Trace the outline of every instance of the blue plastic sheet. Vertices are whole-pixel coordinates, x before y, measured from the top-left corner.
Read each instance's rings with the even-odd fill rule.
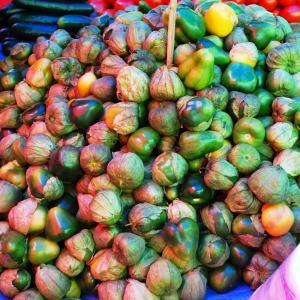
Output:
[[[243,284],[241,284],[233,290],[229,292],[223,294],[219,294],[215,292],[210,289],[208,289],[207,294],[205,298],[205,300],[247,300],[251,297],[252,292],[247,285]],[[98,299],[97,295],[86,295],[81,297],[82,300],[98,300]],[[7,298],[0,294],[0,300],[7,300],[10,298]]]

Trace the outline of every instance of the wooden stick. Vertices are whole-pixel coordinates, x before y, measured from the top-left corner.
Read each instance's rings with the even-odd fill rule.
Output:
[[[169,69],[171,68],[173,63],[174,45],[175,42],[176,18],[177,0],[170,0],[169,9],[169,13],[168,32],[167,51],[167,66]]]

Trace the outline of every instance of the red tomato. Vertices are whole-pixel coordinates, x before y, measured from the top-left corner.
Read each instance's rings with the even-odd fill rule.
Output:
[[[123,10],[127,7],[133,5],[137,5],[139,1],[137,0],[116,0],[114,5],[114,9],[117,10]]]
[[[90,0],[89,3],[93,6],[94,10],[99,14],[97,15],[101,15],[109,6],[110,5],[103,0],[99,0],[95,1],[96,0]]]
[[[297,4],[297,0],[278,0],[279,4],[284,7],[288,6],[295,5]]]
[[[150,7],[154,8],[160,5],[169,4],[169,0],[144,0]]]
[[[278,6],[274,11],[271,12],[276,16],[278,16],[281,10]]]
[[[269,11],[271,11],[275,10],[278,4],[278,1],[276,0],[261,0],[258,2],[258,6],[259,5],[265,8]]]
[[[246,0],[228,0],[224,2],[234,2],[240,5],[242,4],[246,4]]]
[[[281,10],[280,15],[281,17],[285,18],[288,22],[292,23],[296,23],[300,22],[300,5],[294,5],[286,7],[285,8]]]
[[[258,0],[247,0],[246,3],[246,4],[250,5],[251,4],[256,4],[260,1]]]

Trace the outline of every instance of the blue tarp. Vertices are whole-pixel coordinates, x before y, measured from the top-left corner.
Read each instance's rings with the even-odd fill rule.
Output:
[[[250,297],[252,293],[248,286],[244,284],[240,284],[238,287],[231,291],[227,293],[223,294],[219,294],[215,292],[210,289],[208,289],[207,296],[206,294],[205,300],[248,300]],[[98,300],[98,299],[97,295],[90,295],[88,296],[84,296],[83,295],[82,300]],[[0,300],[7,300],[10,298],[7,298],[0,294]]]

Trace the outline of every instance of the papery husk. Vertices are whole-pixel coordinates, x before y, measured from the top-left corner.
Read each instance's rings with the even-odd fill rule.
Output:
[[[145,249],[145,243],[144,239],[134,234],[128,232],[124,232],[117,235],[114,239],[112,249],[118,260],[120,262],[123,264],[128,266],[136,264],[141,258]]]
[[[45,93],[44,89],[32,87],[24,80],[23,80],[16,85],[14,90],[15,92],[16,104],[17,102],[18,107],[24,110],[29,108],[33,105],[42,101],[43,97]]]
[[[52,60],[53,60],[61,56],[62,50],[62,49],[59,45],[54,42],[50,40],[47,40],[40,43],[39,44],[35,51],[36,59],[45,58]]]
[[[126,276],[127,271],[126,266],[120,263],[113,252],[112,249],[105,249],[98,251],[92,259],[88,264],[90,268],[91,273],[95,279],[103,281],[108,281],[121,279]]]
[[[105,174],[95,177],[93,177],[88,184],[87,191],[90,194],[94,196],[99,192],[105,190],[110,190],[115,191],[118,193],[119,193],[119,189],[111,182],[109,177],[107,174]]]
[[[196,46],[193,44],[182,44],[177,46],[174,52],[174,62],[176,66],[178,66],[191,55],[196,51]]]
[[[4,137],[0,140],[0,157],[4,162],[8,162],[14,160],[14,154],[12,148],[13,143],[18,139],[19,139],[20,135],[14,133]]]
[[[201,209],[201,215],[202,221],[207,228],[208,228],[211,233],[218,235],[224,238],[226,238],[231,232],[231,227],[233,219],[233,215],[227,207],[223,202],[215,202]]]
[[[99,250],[112,247],[114,238],[122,231],[115,225],[110,225],[98,224],[97,226],[91,229],[92,234],[95,242],[96,249]]]
[[[15,96],[14,91],[9,90],[7,91],[1,91],[0,94],[0,108],[1,110],[6,107],[11,105],[15,105],[16,104],[16,100]]]
[[[139,103],[147,101],[149,98],[149,84],[150,80],[146,73],[133,66],[124,67],[118,74],[117,79],[117,96],[119,100],[124,101],[129,101]]]
[[[30,134],[28,135],[39,134],[44,134],[50,137],[52,140],[57,141],[58,139],[58,137],[56,137],[50,133],[50,132],[47,128],[46,123],[42,121],[35,121],[30,127]]]
[[[90,221],[92,220],[92,216],[90,211],[89,206],[93,199],[93,196],[88,194],[82,194],[78,193],[77,195],[77,200],[79,208],[78,214],[79,212],[80,216],[80,220],[81,219],[85,221]],[[78,192],[78,190],[76,191]]]
[[[269,167],[264,167],[259,169],[252,174],[249,179],[248,184],[250,189],[261,202],[266,203],[272,203],[272,204],[276,203],[285,202],[288,191],[289,186],[288,181],[288,176],[286,172],[279,166],[271,166]]]
[[[18,269],[7,269],[2,272],[0,276],[0,290],[2,294],[6,296],[11,298],[15,296],[19,293],[19,290],[15,287],[13,283],[17,278]]]
[[[148,203],[156,205],[160,205],[163,202],[164,198],[164,192],[161,186],[151,180],[147,180],[142,183],[142,185],[133,191],[134,200],[138,203]]]
[[[199,268],[192,270],[187,273],[183,275],[183,281],[182,285],[180,289],[180,299],[183,300],[200,300],[204,299],[206,292],[207,279],[202,272],[200,268]]]
[[[153,163],[152,168],[152,175],[153,181],[162,186],[170,186],[179,183],[184,177],[188,171],[188,165],[184,158],[180,155],[174,152],[165,152],[156,157]],[[167,171],[167,173],[164,172]]]
[[[131,278],[141,281],[145,281],[149,270],[152,263],[154,263],[159,257],[159,255],[151,248],[146,247],[141,258],[136,264],[129,267],[129,274]]]
[[[259,212],[261,207],[261,203],[254,195],[251,191],[248,186],[248,178],[240,178],[235,184],[229,191],[225,200],[224,201],[230,210],[230,211],[234,213],[251,214],[255,214]]]
[[[114,224],[121,218],[122,208],[121,200],[119,196],[115,191],[109,190],[104,190],[99,192],[98,192],[93,200],[89,205],[91,214],[93,221],[104,224],[110,225]]]
[[[9,224],[12,229],[25,235],[27,235],[29,231],[33,216],[37,208],[38,203],[34,200],[29,198],[21,201],[9,211],[8,218]]]
[[[146,39],[143,44],[143,49],[148,51],[153,54],[155,58],[159,61],[164,61],[166,57],[167,51],[167,33],[165,29],[160,29],[162,30],[151,32]]]
[[[82,66],[79,61],[75,58],[70,57],[68,58],[61,57],[56,59],[51,63],[51,68],[54,79],[60,84],[68,86],[76,86],[78,82],[78,80],[83,73],[84,70],[83,70]]]
[[[295,177],[300,175],[300,151],[297,149],[287,149],[282,151],[275,157],[273,162],[274,166],[279,166],[289,175]]]
[[[47,299],[52,300],[63,299],[67,293],[71,286],[71,282],[67,276],[65,275],[54,266],[50,265],[40,265],[37,269],[35,276],[35,282],[36,286],[41,294]]]
[[[175,101],[181,97],[185,96],[186,91],[184,85],[178,76],[174,71],[170,70],[165,66],[162,66],[155,72],[151,78],[149,88],[151,97],[159,101]]]
[[[163,13],[168,7],[167,5],[159,5],[159,6],[155,8],[150,10],[148,13],[143,16],[143,20],[150,25],[150,27],[154,30],[158,30],[164,28]]]
[[[76,127],[75,126],[71,121],[70,116],[69,106],[65,103],[61,102],[57,103],[54,103],[48,106],[46,112],[45,121],[47,128],[51,133],[52,134],[56,136],[62,136],[73,131]]]
[[[150,76],[157,68],[157,63],[154,55],[148,51],[139,49],[132,53],[128,56],[127,61],[128,64],[137,68],[143,72]]]
[[[69,251],[67,249],[63,249],[57,259],[55,264],[57,268],[67,276],[70,277],[74,277],[78,275],[83,271],[85,264],[71,255]]]
[[[34,87],[39,88],[44,88],[48,87],[51,83],[53,78],[51,70],[51,60],[50,60],[46,58],[40,58],[29,68],[26,74],[26,79],[27,83]]]
[[[97,37],[101,32],[99,28],[95,25],[91,24],[92,25],[87,25],[81,28],[78,32],[78,36],[82,37],[89,36],[93,36]]]
[[[15,129],[21,126],[21,111],[19,107],[15,105],[11,105],[13,106],[9,106],[0,110],[0,128],[6,128]]]
[[[76,58],[77,60],[76,50],[79,39],[72,39],[68,44],[63,50],[62,53],[62,57],[69,57]]]
[[[108,127],[104,121],[102,121],[96,123],[89,127],[89,128],[86,134],[88,143],[91,144],[103,144],[110,148],[111,148],[116,144],[118,140],[118,136],[116,132]]]
[[[178,199],[173,200],[168,206],[168,222],[177,224],[184,218],[188,218],[197,221],[197,216],[195,208],[191,205]]]
[[[40,165],[47,164],[48,161],[52,152],[53,152],[56,147],[56,145],[52,139],[47,135],[43,134],[31,134],[26,141],[24,149],[24,157],[27,163],[31,165]]]
[[[63,194],[64,192],[64,186],[62,182],[56,177],[51,177],[51,178],[47,180],[46,184],[43,188],[44,198],[50,201],[59,199]]]
[[[159,258],[158,260],[151,265],[149,271],[147,275],[146,284],[149,290],[153,293],[158,296],[168,295],[173,293],[177,291],[180,287],[182,282],[182,278],[179,270],[173,263],[168,260],[163,258]]]
[[[244,269],[243,273],[243,277],[245,281],[250,287],[250,288],[254,290],[256,289],[261,285],[274,273],[277,268],[278,267],[276,262],[270,259],[260,252],[256,252],[258,253],[255,253],[251,260],[250,264]]]
[[[236,238],[244,245],[248,247],[255,248],[259,248],[262,244],[266,236],[264,228],[261,221],[261,216],[258,214],[248,216],[239,214],[233,221],[232,226],[232,231]]]
[[[79,194],[88,194],[88,186],[90,182],[93,177],[85,174],[77,181],[76,186],[76,192]]]
[[[80,261],[88,261],[92,256],[95,250],[95,243],[93,239],[92,233],[87,229],[83,229],[78,233],[74,235],[68,239],[64,242],[66,248],[67,248],[71,255],[78,259]]]
[[[134,206],[131,210],[129,214],[129,220],[131,227],[131,231],[139,235],[155,230],[161,227],[165,222],[167,217],[166,212],[162,207],[157,206],[147,203],[141,203]]]
[[[98,293],[99,299],[112,300],[122,300],[123,298],[124,292],[127,284],[125,280],[115,280],[113,281],[108,281],[100,283],[100,285],[98,287]]]
[[[95,36],[89,36],[87,37],[83,37],[79,38],[76,44],[76,54],[77,58],[81,63],[86,64],[92,64],[96,62],[99,55],[104,48],[104,44],[98,40]]]
[[[126,135],[134,132],[138,129],[139,125],[139,118],[138,120],[139,111],[138,113],[139,108],[137,103],[131,102],[121,102],[114,104],[110,105],[105,111],[105,120],[107,127],[113,130],[119,134]]]
[[[159,297],[156,296],[152,293],[149,290],[144,283],[138,281],[133,279],[128,279],[123,298],[123,300],[133,300],[137,299],[142,300],[159,300]]]
[[[66,30],[62,29],[57,29],[52,33],[50,37],[50,41],[51,41],[57,44],[61,47],[66,47],[67,45],[71,40],[72,39],[71,36]]]
[[[84,147],[86,143],[84,134],[83,134],[79,132],[71,132],[71,133],[63,137],[59,140],[57,144],[59,147],[68,146],[73,146],[77,148],[81,148]]]
[[[54,84],[49,88],[48,94],[48,97],[57,96],[61,96],[67,98],[68,92],[69,87],[58,83]]]
[[[122,58],[117,55],[108,55],[101,63],[101,75],[104,76],[108,76],[117,77],[119,73],[124,67],[128,66],[126,63]]]
[[[114,157],[109,163],[107,167],[107,173],[112,183],[121,189],[127,189],[131,190],[137,188],[142,184],[144,177],[144,166],[142,160],[134,153],[129,152],[125,153],[118,152]]]
[[[20,293],[13,298],[13,300],[43,300],[45,299],[37,290],[32,288],[33,289],[29,289]]]
[[[16,203],[22,200],[22,191],[14,185],[13,185],[6,181],[2,180],[0,180],[0,213],[5,213],[9,212],[10,209],[16,205]]]
[[[149,25],[146,23],[142,21],[137,21],[130,24],[127,29],[126,36],[126,40],[128,47],[130,50],[132,52],[138,49],[141,49],[144,42],[149,35],[152,31]]]
[[[294,238],[291,233],[286,233],[288,234],[278,237],[268,237],[264,242],[262,246],[262,251],[267,257],[280,263],[284,261],[294,250],[297,246]]]
[[[110,51],[114,54],[120,56],[125,56],[130,53],[129,52],[129,51],[126,39],[126,32],[122,27],[111,32],[109,35],[109,37],[106,42]],[[105,36],[106,39],[108,36]]]
[[[14,160],[7,163],[0,168],[0,179],[5,180],[21,189],[25,189],[27,187],[25,171],[25,168],[20,165],[17,160]]]

